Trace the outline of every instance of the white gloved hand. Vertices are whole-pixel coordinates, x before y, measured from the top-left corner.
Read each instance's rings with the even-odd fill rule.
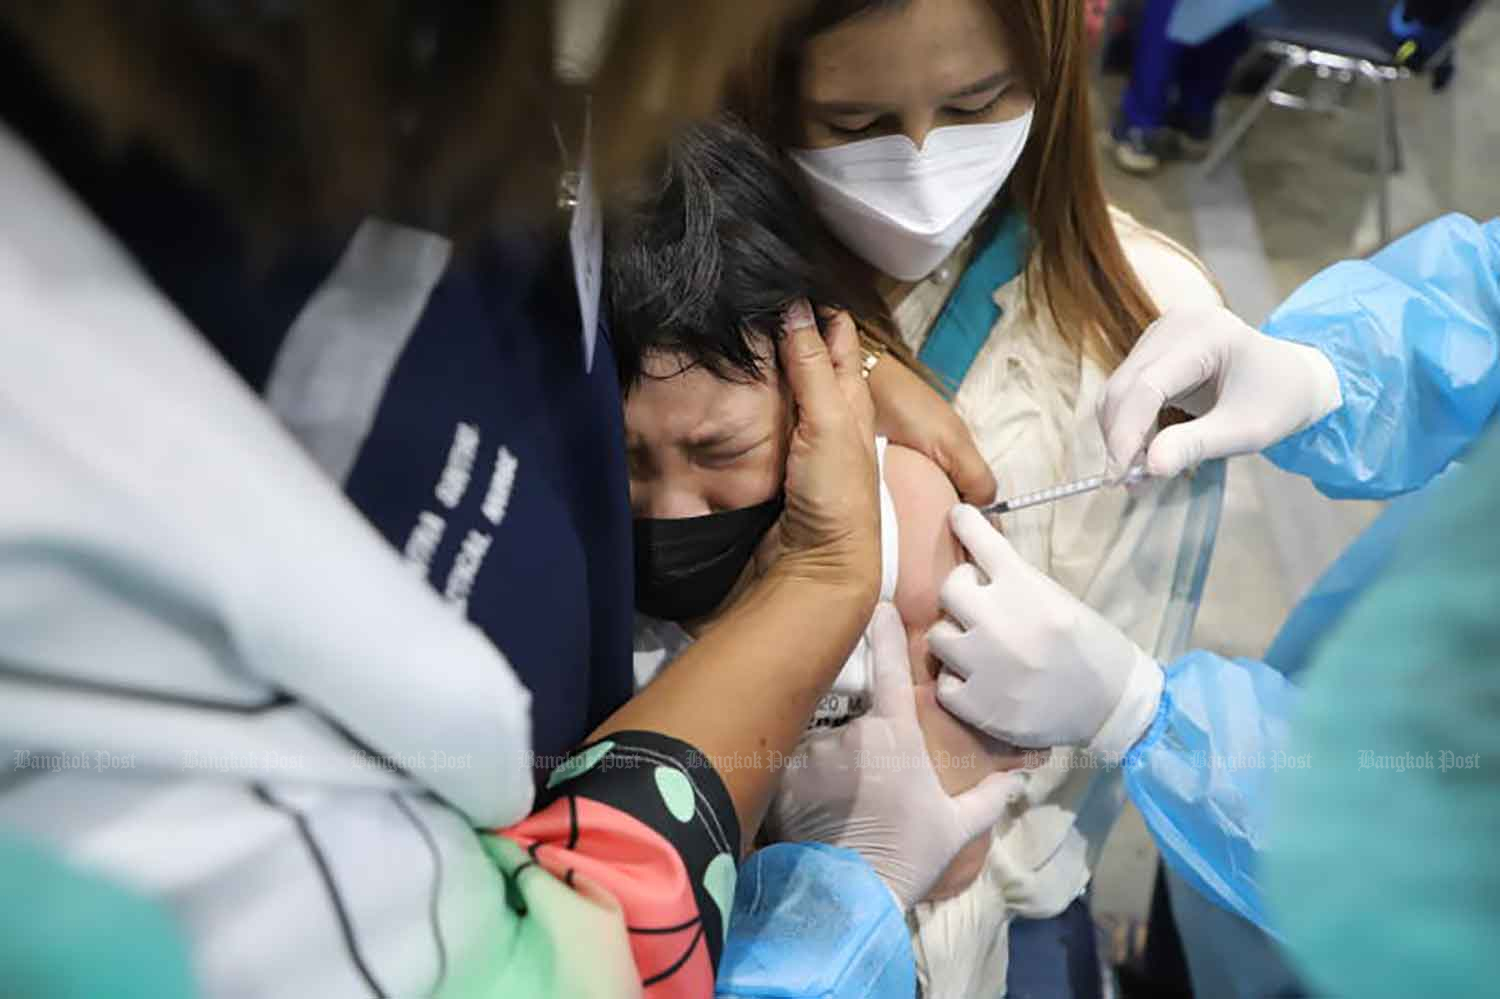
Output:
[[[1018,555],[1009,543],[974,507],[959,505],[950,513],[951,528],[977,564],[964,563],[952,570],[939,593],[940,608],[949,616],[928,629],[929,649],[946,667],[938,679],[938,700],[950,713],[996,737],[1022,747],[1083,746],[1116,760],[1143,735],[1156,714],[1164,681],[1160,666],[1113,625]]]
[[[1020,772],[993,774],[962,794],[951,798],[942,788],[930,762],[917,718],[904,627],[893,605],[880,604],[870,626],[874,666],[872,710],[838,729],[814,735],[799,749],[800,756],[787,769],[767,820],[767,829],[776,840],[814,842],[855,850],[871,865],[893,893],[903,910],[922,900],[962,848],[997,823],[1011,801],[1022,796],[1025,779]]]
[[[1121,469],[1129,467],[1145,447],[1161,410],[1171,403],[1197,418],[1161,431],[1149,445],[1145,468],[1151,476],[1172,476],[1207,459],[1257,452],[1314,424],[1343,403],[1337,375],[1330,361],[1316,348],[1264,335],[1221,307],[1182,310],[1165,314],[1149,327],[1105,385],[1096,411],[1111,459]]]

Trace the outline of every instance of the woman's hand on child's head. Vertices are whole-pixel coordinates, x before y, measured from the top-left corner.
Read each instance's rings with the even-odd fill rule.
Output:
[[[997,491],[995,477],[979,452],[968,428],[949,403],[913,371],[891,357],[874,365],[869,377],[869,386],[876,408],[876,427],[892,441],[922,453],[944,470],[964,502],[982,506],[994,501]]]
[[[805,300],[788,308],[778,348],[779,362],[793,397],[795,415],[786,465],[785,506],[778,532],[781,555],[774,570],[855,594],[863,604],[866,618],[878,595],[880,578],[879,517],[873,406],[861,372],[858,334],[851,320],[842,312],[825,321],[826,335],[821,333]]]

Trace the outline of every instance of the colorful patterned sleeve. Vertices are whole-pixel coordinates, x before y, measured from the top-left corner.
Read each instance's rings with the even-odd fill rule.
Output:
[[[487,838],[488,851],[506,879],[508,903],[526,931],[516,933],[517,944],[535,952],[518,963],[528,966],[535,995],[628,995],[637,991],[652,999],[711,997],[735,891],[740,832],[732,804],[719,776],[690,745],[652,732],[619,732],[579,750],[552,772],[532,816]],[[634,968],[621,967],[626,952]]]

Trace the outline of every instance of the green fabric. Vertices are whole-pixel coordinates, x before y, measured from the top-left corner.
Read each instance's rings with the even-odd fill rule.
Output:
[[[601,759],[614,748],[615,744],[612,740],[604,740],[569,758],[551,772],[546,786],[550,789],[557,785],[588,772]]]
[[[0,994],[38,999],[182,999],[196,995],[185,939],[169,914],[163,908],[115,883],[69,865],[47,850],[6,833],[0,833],[0,885],[4,885],[5,904],[0,914]]]
[[[579,999],[605,999],[634,991],[640,978],[633,960],[623,918],[612,899],[580,892],[549,874],[517,844],[501,835],[482,836],[483,847],[510,888],[501,926],[483,956],[454,970],[441,995],[446,999],[505,999],[512,996]]]
[[[675,819],[684,823],[691,821],[695,813],[695,791],[689,779],[675,768],[664,766],[657,766],[654,771],[655,784],[666,806]]]
[[[723,935],[727,940],[730,924],[730,918],[737,882],[738,870],[732,857],[726,853],[719,853],[709,863],[704,874],[704,882],[706,890],[713,899],[720,913]]]
[[[11,835],[0,832],[0,881],[6,902],[0,914],[0,996],[47,999],[192,999],[197,996],[186,939],[167,910],[111,881],[69,865],[50,852]],[[496,892],[496,923],[474,949],[451,955],[450,973],[439,995],[445,999],[504,999],[515,996],[603,999],[633,992],[639,980],[620,913],[609,901],[591,900],[532,863],[523,849],[501,836],[483,836],[481,840],[495,866],[498,880],[514,888],[506,905]],[[587,947],[588,961],[576,960],[578,946]],[[475,892],[484,892],[489,885],[474,885]]]
[[[1278,772],[1274,800],[1276,828],[1266,874],[1275,918],[1314,993],[1347,996],[1420,996],[1492,994],[1500,926],[1500,866],[1495,857],[1500,832],[1500,428],[1493,428],[1462,475],[1436,489],[1425,514],[1408,532],[1391,566],[1326,641],[1313,663],[1290,754],[1310,754],[1312,767]]]

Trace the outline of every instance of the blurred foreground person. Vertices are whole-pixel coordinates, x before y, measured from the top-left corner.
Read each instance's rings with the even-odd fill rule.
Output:
[[[1278,774],[1273,794],[1274,835],[1266,855],[1266,888],[1283,940],[1310,987],[1320,994],[1383,997],[1486,994],[1493,990],[1493,942],[1500,938],[1500,866],[1494,862],[1494,832],[1500,825],[1500,614],[1500,534],[1492,528],[1500,511],[1500,433],[1492,428],[1458,475],[1432,486],[1421,517],[1403,531],[1387,567],[1316,649],[1287,756],[1310,764]],[[1392,911],[1399,913],[1400,932],[1391,932]]]
[[[775,784],[775,768],[721,763],[788,751],[869,618],[880,586],[872,418],[853,327],[787,321],[779,355],[795,402],[779,562],[652,688],[632,699],[630,525],[618,389],[608,331],[598,323],[599,234],[591,178],[608,193],[679,119],[712,109],[730,56],[780,5],[688,8],[663,0],[615,4],[601,62],[587,68],[594,104],[556,78],[559,5],[99,3],[13,4],[0,19],[0,461],[0,712],[0,877],[27,890],[7,903],[1,958],[9,989],[30,996],[709,995],[725,941],[739,855]],[[832,907],[875,898],[897,949],[821,950],[825,968],[847,960],[846,994],[910,993],[910,947],[884,878],[851,851],[788,845],[780,869],[754,871],[774,933],[780,886],[800,876]],[[732,708],[711,717],[695,707],[712,696]]]

